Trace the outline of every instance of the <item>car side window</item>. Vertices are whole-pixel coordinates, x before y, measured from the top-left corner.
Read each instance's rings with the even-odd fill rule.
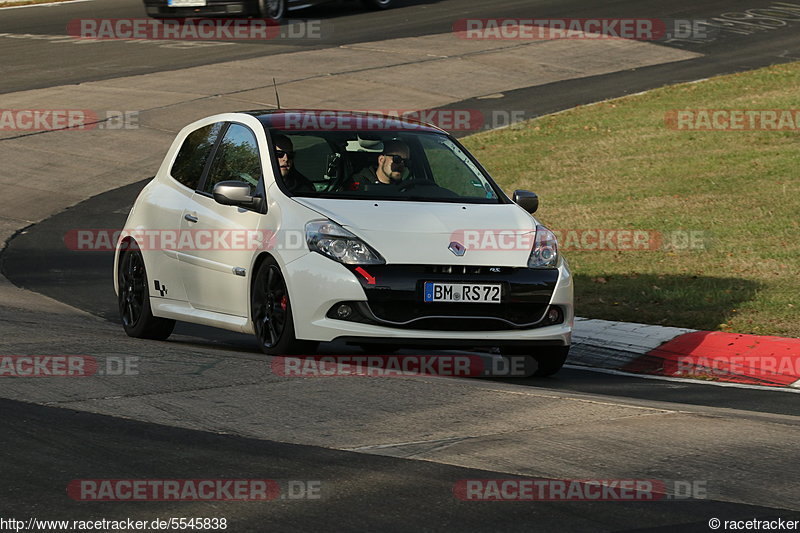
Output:
[[[180,183],[194,190],[198,187],[201,176],[209,156],[216,142],[224,123],[219,122],[198,129],[188,135],[184,141],[177,155],[170,172],[172,177]]]
[[[261,163],[256,140],[254,133],[247,127],[240,124],[231,123],[218,148],[203,187],[203,192],[211,194],[215,185],[223,181],[240,181],[251,185],[251,191],[255,191],[262,174]]]

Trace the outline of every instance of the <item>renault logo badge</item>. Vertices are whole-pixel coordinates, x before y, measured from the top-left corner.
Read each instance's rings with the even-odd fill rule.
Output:
[[[449,244],[448,249],[455,255],[460,257],[464,255],[466,251],[465,246],[458,242],[454,241]]]

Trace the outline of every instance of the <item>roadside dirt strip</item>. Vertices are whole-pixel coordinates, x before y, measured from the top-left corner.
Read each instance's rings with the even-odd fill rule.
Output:
[[[627,372],[682,378],[697,378],[712,381],[781,387],[800,388],[800,339],[706,331],[599,320],[577,319],[570,363]]]

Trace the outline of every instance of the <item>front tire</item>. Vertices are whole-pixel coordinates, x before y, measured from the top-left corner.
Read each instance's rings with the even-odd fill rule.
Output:
[[[286,15],[286,0],[258,0],[258,13],[260,17],[277,21],[279,21]]]
[[[546,377],[551,376],[559,372],[565,363],[571,346],[554,346],[556,347],[537,348],[515,347],[509,347],[501,348],[501,353],[506,356],[511,355],[524,355],[535,360],[537,364],[537,369],[533,375],[539,377]]]
[[[295,354],[303,352],[310,353],[316,351],[317,342],[307,341],[300,341],[296,339],[291,305],[285,281],[278,264],[273,257],[269,257],[258,268],[251,292],[251,317],[260,349],[268,355]]]
[[[121,253],[118,269],[118,305],[123,328],[128,336],[156,340],[165,340],[170,336],[175,326],[175,320],[156,317],[152,314],[150,302],[148,279],[144,262],[140,249],[135,241],[129,241],[128,248]]]

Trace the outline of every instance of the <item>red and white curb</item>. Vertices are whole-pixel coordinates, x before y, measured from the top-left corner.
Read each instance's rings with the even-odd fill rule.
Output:
[[[712,381],[776,387],[800,388],[800,339],[707,331],[590,319],[576,318],[569,363],[624,372],[681,378],[694,378]]]

